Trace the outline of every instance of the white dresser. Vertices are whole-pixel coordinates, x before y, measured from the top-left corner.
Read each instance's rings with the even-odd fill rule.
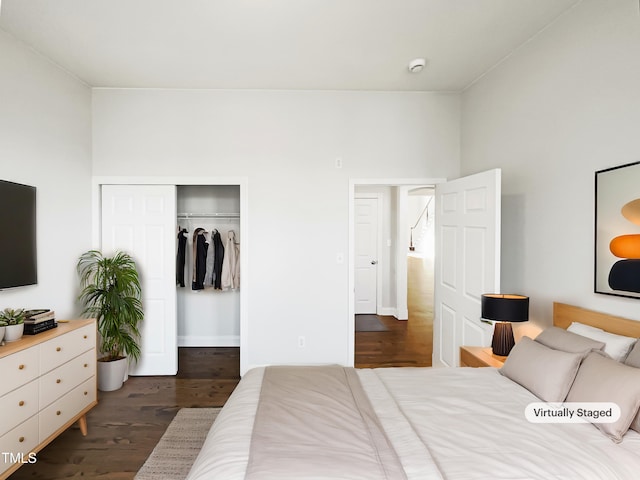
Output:
[[[96,367],[96,324],[94,319],[86,320],[74,320],[60,324],[57,328],[32,336],[25,335],[21,340],[0,346],[0,479],[4,479],[25,463],[32,463],[38,458],[35,454],[78,420],[82,434],[87,435],[86,413],[97,404]]]

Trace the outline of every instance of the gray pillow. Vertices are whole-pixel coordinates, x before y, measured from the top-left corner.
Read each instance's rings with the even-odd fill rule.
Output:
[[[524,387],[541,399],[548,402],[563,402],[574,380],[584,354],[580,353],[570,353],[552,349],[532,340],[528,337],[523,337],[513,348],[500,371],[505,376]]]
[[[553,349],[571,353],[587,353],[596,350],[603,350],[605,346],[604,342],[599,341],[556,327],[549,327],[540,333],[535,339],[535,341]]]
[[[636,415],[629,428],[636,431],[636,432],[640,432],[640,410]]]
[[[636,368],[640,368],[640,341],[636,341],[636,342],[624,362],[625,364]]]
[[[625,364],[632,367],[640,368],[640,341],[637,341],[629,354],[625,360]],[[640,433],[640,411],[639,411],[632,423],[630,428]]]
[[[567,397],[566,402],[614,402],[620,407],[621,413],[619,420],[614,423],[596,423],[595,426],[616,443],[620,442],[636,416],[640,407],[640,370],[617,362],[610,358],[596,352],[588,355],[583,362]]]

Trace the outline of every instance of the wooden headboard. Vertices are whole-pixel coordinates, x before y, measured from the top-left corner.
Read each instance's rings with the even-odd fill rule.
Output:
[[[573,322],[578,322],[602,329],[608,332],[631,337],[640,337],[640,321],[636,321],[586,309],[562,303],[553,303],[553,322],[554,326],[566,329]]]

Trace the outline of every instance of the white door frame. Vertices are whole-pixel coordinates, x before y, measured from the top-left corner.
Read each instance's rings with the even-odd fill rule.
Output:
[[[348,315],[347,323],[348,345],[348,366],[353,366],[355,361],[355,298],[354,293],[355,281],[354,254],[355,250],[354,233],[356,186],[389,186],[410,187],[430,185],[446,182],[447,178],[381,178],[349,179],[348,204],[348,224],[349,228],[348,241]],[[406,262],[401,261],[397,266],[397,278],[403,277],[406,291]],[[397,245],[408,244],[408,234],[401,228],[396,238]],[[398,225],[406,224],[406,214],[399,211]]]
[[[240,189],[240,230],[242,234],[240,238],[240,256],[241,286],[239,290],[240,298],[240,372],[242,376],[248,370],[248,351],[249,285],[249,258],[248,197],[248,177],[224,177],[166,176],[162,177],[156,176],[93,176],[92,181],[92,240],[93,248],[100,248],[101,238],[101,186],[105,184],[120,185],[212,185],[238,185]]]
[[[382,227],[381,208],[383,197],[380,193],[356,192],[355,194],[357,199],[377,199],[376,212],[377,221],[376,240],[376,253],[378,265],[376,269],[376,314],[381,314],[380,310],[382,303],[382,269],[380,266],[382,255]],[[355,275],[354,277],[354,289],[355,287]],[[354,244],[354,255],[355,253],[355,242]]]
[[[406,227],[409,223],[407,215],[407,198],[409,191],[412,187],[408,186],[397,186],[396,211],[396,221],[397,223],[395,235],[396,246],[395,250],[396,280],[395,284],[396,304],[396,312],[395,317],[399,320],[408,320],[408,312],[407,293],[408,289],[407,274],[407,250],[401,246],[405,246],[408,250],[409,240],[409,236]]]

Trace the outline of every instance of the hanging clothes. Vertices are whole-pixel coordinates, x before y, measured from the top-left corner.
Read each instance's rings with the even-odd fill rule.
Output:
[[[225,248],[221,239],[221,236],[217,229],[212,232],[211,239],[213,244],[214,250],[214,254],[213,275],[212,279],[213,281],[214,289],[222,289],[221,281],[222,277],[223,263],[225,255]]]
[[[240,284],[239,279],[239,247],[236,241],[234,230],[229,230],[227,237],[227,241],[225,249],[225,255],[222,267],[222,289],[234,289],[238,288]]]
[[[188,233],[187,229],[182,229],[178,227],[179,232],[177,237],[178,243],[177,249],[176,264],[176,284],[181,287],[185,287],[185,274],[186,248],[186,244],[187,240],[186,233]]]
[[[212,287],[214,283],[214,271],[215,249],[213,239],[213,233],[217,230],[213,229],[211,235],[211,240],[208,244],[206,260],[206,271],[203,283],[205,288]]]
[[[193,257],[192,290],[200,290],[204,289],[204,280],[206,272],[206,260],[208,244],[205,237],[206,233],[204,229],[198,228],[194,231],[193,238]]]

